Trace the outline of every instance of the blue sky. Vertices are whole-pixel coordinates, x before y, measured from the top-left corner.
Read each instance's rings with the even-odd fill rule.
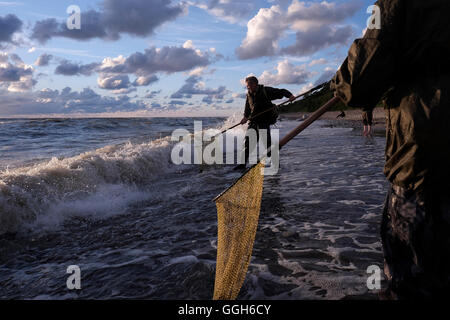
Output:
[[[359,0],[331,1],[264,0],[199,0],[181,1],[145,0],[51,1],[0,1],[0,117],[19,116],[99,116],[225,116],[243,110],[245,91],[242,80],[250,74],[256,75],[264,85],[289,89],[295,95],[319,82],[330,78],[342,62],[352,41],[361,36],[369,16],[366,9],[374,2]],[[70,5],[77,5],[81,10],[81,30],[68,30],[65,23],[69,15],[66,11]]]

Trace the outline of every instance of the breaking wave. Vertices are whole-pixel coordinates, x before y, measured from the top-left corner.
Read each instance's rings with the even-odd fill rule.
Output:
[[[0,234],[17,231],[23,224],[60,224],[67,216],[99,214],[108,215],[121,212],[131,202],[145,198],[144,186],[152,181],[155,177],[168,171],[170,166],[170,141],[168,137],[146,143],[136,144],[129,142],[125,144],[108,146],[72,157],[66,158],[56,158],[29,166],[0,172]]]
[[[36,161],[31,164],[12,168],[0,170],[0,235],[5,233],[34,229],[38,230],[56,227],[62,224],[66,219],[74,216],[104,218],[112,215],[124,213],[130,204],[151,198],[149,186],[162,181],[162,175],[185,168],[171,163],[171,151],[175,142],[170,142],[172,137],[168,136],[148,142],[134,143],[130,141],[126,143],[111,145],[69,157],[55,157],[51,159]],[[223,130],[239,122],[239,114],[234,114],[224,121],[215,126],[215,130]],[[211,132],[211,128],[204,128],[204,133]],[[243,130],[239,126],[236,130]]]

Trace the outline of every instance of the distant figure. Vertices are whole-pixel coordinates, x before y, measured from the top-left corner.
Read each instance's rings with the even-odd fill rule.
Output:
[[[340,111],[342,112],[336,117],[337,119],[340,118],[345,118],[346,116],[345,112],[344,111]]]
[[[368,109],[370,110],[363,110],[362,114],[363,126],[364,126],[363,133],[364,137],[369,137],[372,135],[372,131],[373,113],[373,109]]]
[[[259,130],[263,129],[267,130],[267,148],[271,147],[270,125],[275,124],[277,119],[277,114],[274,114],[274,110],[266,112],[260,115],[261,112],[274,108],[274,106],[271,101],[283,98],[284,97],[289,98],[289,102],[295,100],[295,96],[287,90],[274,88],[266,86],[260,85],[257,78],[252,76],[246,78],[245,82],[248,90],[243,119],[241,120],[241,124],[244,124],[250,121],[248,128],[256,130],[257,137],[257,141],[259,141]],[[245,169],[248,162],[250,152],[257,146],[255,145],[249,146],[249,139],[246,135],[244,148],[245,156],[245,164],[241,164],[233,168],[236,170]],[[270,157],[270,151],[268,155]]]
[[[386,139],[384,172],[390,184],[381,221],[381,238],[385,264],[384,269],[388,282],[387,290],[379,293],[380,299],[436,299],[448,301],[450,293],[450,135],[448,130],[450,123],[450,32],[449,23],[450,0],[380,0],[376,2],[381,14],[381,28],[368,28],[363,37],[354,41],[345,60],[332,81],[331,88],[342,101],[351,107],[366,106],[374,107],[382,98],[385,105],[386,119]]]

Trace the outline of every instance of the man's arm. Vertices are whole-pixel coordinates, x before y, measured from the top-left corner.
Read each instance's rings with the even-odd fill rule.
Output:
[[[382,96],[388,89],[394,85],[398,76],[397,69],[400,52],[401,33],[402,19],[401,15],[404,9],[405,4],[405,0],[381,0],[376,3],[380,9],[381,13],[381,29],[368,29],[362,39],[356,39],[349,50],[348,56],[331,82],[331,89],[335,91],[335,95],[341,98],[347,105],[352,107],[369,106],[364,109],[371,109],[378,103]]]
[[[251,113],[250,103],[249,102],[248,98],[247,96],[246,101],[244,113],[244,117],[246,118],[249,118]]]
[[[248,100],[248,96],[247,95],[246,101],[244,113],[244,117],[242,119],[240,123],[243,124],[245,124],[248,120],[250,116],[251,112],[251,110],[250,105]]]
[[[291,92],[285,89],[280,89],[269,87],[265,87],[266,91],[267,94],[270,100],[275,100],[280,99],[284,97],[288,98],[292,98],[294,97]]]

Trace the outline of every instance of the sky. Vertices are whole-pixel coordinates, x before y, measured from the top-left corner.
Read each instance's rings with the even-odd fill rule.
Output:
[[[243,111],[246,91],[244,80],[248,75],[255,75],[263,85],[287,89],[296,95],[332,78],[346,56],[351,43],[362,35],[370,15],[367,10],[374,1],[360,0],[318,1],[279,0],[134,0],[60,1],[23,0],[19,1],[0,1],[0,117],[51,117],[144,116],[149,117],[226,116]],[[76,6],[81,10],[78,14],[71,6]]]

